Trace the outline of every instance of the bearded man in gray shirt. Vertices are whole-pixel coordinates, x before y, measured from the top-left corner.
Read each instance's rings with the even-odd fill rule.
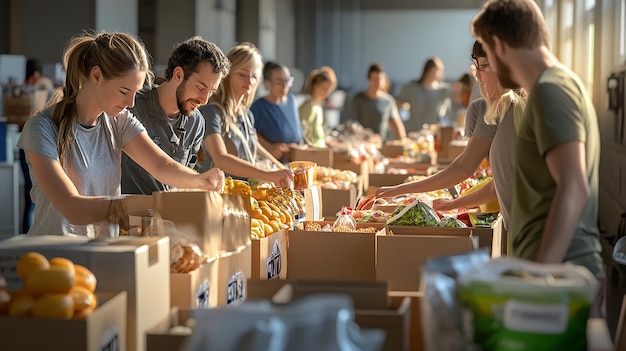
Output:
[[[135,106],[129,109],[144,125],[151,139],[176,162],[193,169],[198,159],[198,155],[204,135],[205,122],[197,107],[205,105],[210,97],[217,89],[223,77],[229,73],[230,62],[218,46],[197,36],[178,43],[170,56],[165,73],[165,80],[160,84],[145,88],[136,95]],[[148,172],[125,154],[123,154],[121,188],[123,194],[150,194],[154,191],[170,190],[169,186],[152,177]]]

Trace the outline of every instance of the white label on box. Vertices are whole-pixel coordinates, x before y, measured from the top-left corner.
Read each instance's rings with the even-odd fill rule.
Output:
[[[273,245],[272,250],[270,257],[266,260],[267,266],[267,279],[270,280],[274,278],[278,278],[282,268],[281,255],[278,239],[275,240]]]
[[[538,304],[525,302],[514,300],[510,300],[505,303],[504,310],[504,326],[508,329],[514,331],[545,334],[561,334],[566,330],[568,323],[568,306],[561,304]]]
[[[199,287],[196,292],[196,308],[208,308],[209,306],[210,287],[207,279],[205,279]]]
[[[240,270],[232,276],[228,284],[227,291],[227,305],[235,302],[239,302],[243,301],[245,296],[244,287],[244,279],[243,274]]]
[[[103,334],[102,340],[100,348],[100,351],[117,351],[121,349],[120,346],[119,337],[117,329],[114,325],[109,328]]]

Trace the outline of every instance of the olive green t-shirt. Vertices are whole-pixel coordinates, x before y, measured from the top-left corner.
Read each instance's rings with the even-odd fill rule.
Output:
[[[600,141],[598,123],[594,107],[581,82],[573,73],[563,66],[554,66],[545,70],[534,85],[529,96],[523,121],[518,132],[516,148],[516,183],[513,207],[511,216],[510,247],[513,256],[534,260],[540,247],[541,237],[556,190],[556,184],[549,171],[544,158],[550,149],[562,143],[577,140],[584,143],[587,178],[590,190],[590,195],[579,218],[569,219],[577,222],[574,235],[565,256],[564,261],[584,266],[595,274],[602,270],[602,260],[600,254],[599,230],[597,226],[598,212],[598,192]]]

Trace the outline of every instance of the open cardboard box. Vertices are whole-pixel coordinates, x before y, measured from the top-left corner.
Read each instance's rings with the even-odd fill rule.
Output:
[[[252,239],[252,245],[251,250],[252,254],[251,263],[252,263],[251,274],[251,279],[285,279],[287,276],[287,258],[288,254],[287,245],[287,233],[284,228],[261,239]]]
[[[91,270],[98,280],[96,291],[127,291],[127,329],[126,334],[127,350],[144,350],[144,332],[169,313],[170,295],[170,237],[122,237],[90,240],[89,238],[52,235],[44,236],[35,236],[19,235],[0,242],[0,268],[7,281],[7,288],[13,290],[19,288],[22,283],[14,269],[20,256],[30,251],[37,251],[49,259],[56,257],[64,257]]]
[[[308,223],[317,223],[322,227],[333,224],[333,222],[325,221],[306,222],[297,226],[294,230],[288,230],[289,242],[288,278],[293,279],[304,279],[366,281],[376,281],[376,236],[372,233],[331,232],[303,230]],[[380,235],[385,235],[384,223],[357,223],[357,228],[366,228],[371,227],[376,229]]]
[[[454,233],[445,236],[441,235],[400,234],[393,231],[393,235],[376,235],[377,244],[376,259],[376,280],[387,281],[390,291],[419,291],[422,268],[428,258],[451,255],[469,251],[477,248],[477,242],[470,232]]]
[[[217,299],[218,259],[214,257],[210,259],[195,270],[188,273],[170,273],[170,306],[174,307],[190,309],[197,308],[205,308],[217,306]]]
[[[490,227],[469,227],[463,228],[428,226],[404,226],[388,225],[387,227],[390,232],[395,235],[432,235],[447,236],[470,235],[478,239],[478,248],[485,248],[490,251],[492,257],[497,257],[502,250],[501,245],[502,239],[497,235],[502,236],[502,231],[495,231]]]
[[[306,146],[290,146],[290,161],[310,161],[315,163],[319,166],[330,167],[333,163],[333,152],[331,148],[310,147]]]
[[[407,297],[389,297],[387,293],[387,284],[383,282],[364,282],[354,281],[350,282],[328,281],[296,280],[286,280],[281,281],[249,281],[249,293],[250,299],[270,299],[275,303],[288,303],[296,299],[315,294],[331,293],[348,295],[352,298],[354,305],[354,320],[361,328],[382,329],[387,333],[383,349],[387,351],[398,350],[409,350],[409,337],[411,305],[411,299]]]
[[[146,351],[176,351],[181,350],[189,335],[170,334],[170,328],[181,325],[186,326],[188,320],[192,318],[194,309],[188,309],[173,307],[167,317],[160,321],[157,325],[146,332]]]
[[[0,329],[1,333],[0,344],[3,350],[52,350],[75,351],[127,350],[126,343],[127,305],[127,295],[125,291],[115,293],[96,293],[99,305],[92,313],[85,318],[68,320],[28,317],[16,317],[0,316]]]
[[[360,181],[357,183],[350,184],[350,188],[345,190],[335,189],[328,189],[322,188],[322,194],[323,207],[322,217],[335,217],[343,206],[354,208],[357,200],[362,193],[362,188],[361,184],[362,176],[358,176]]]

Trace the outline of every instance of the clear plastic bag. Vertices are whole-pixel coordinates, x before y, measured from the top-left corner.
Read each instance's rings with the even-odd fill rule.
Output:
[[[353,210],[351,207],[347,207],[343,206],[340,214],[333,224],[331,228],[335,231],[343,231],[348,232],[355,231],[357,228],[356,220],[353,216]]]
[[[370,351],[381,350],[385,336],[384,331],[375,329],[360,330],[354,321],[352,300],[347,295],[331,294],[320,294],[306,297],[285,305],[275,305],[267,301],[246,301],[236,306],[199,310],[194,311],[196,324],[193,332],[183,347],[184,351],[254,351],[258,350],[275,351],[315,351],[319,350],[332,351]]]

